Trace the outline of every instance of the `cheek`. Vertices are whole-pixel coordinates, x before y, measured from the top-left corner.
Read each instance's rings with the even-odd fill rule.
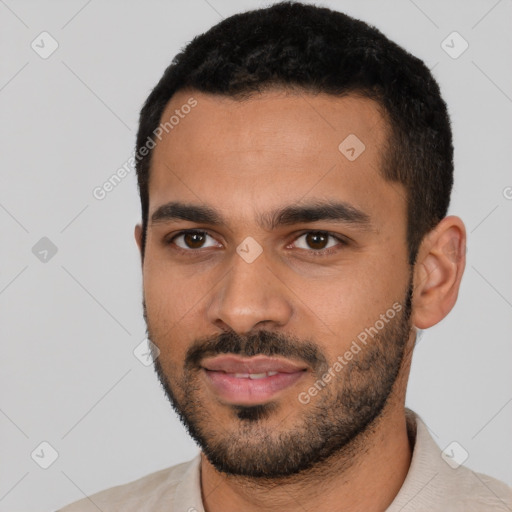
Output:
[[[149,256],[145,261],[143,277],[144,296],[149,317],[153,317],[154,321],[166,323],[174,323],[187,314],[193,314],[194,306],[198,304],[207,289],[203,285],[204,279],[199,276],[195,276],[188,271],[167,261],[160,257]]]
[[[205,320],[206,316],[204,310],[211,288],[205,281],[205,276],[190,276],[168,264],[157,264],[149,259],[144,270],[144,297],[149,331],[153,341],[161,351],[161,359],[166,367],[172,362],[183,361],[189,344],[200,333],[206,331]]]
[[[291,286],[299,300],[297,300],[299,329],[305,336],[309,335],[318,342],[327,358],[332,361],[345,352],[359,335],[379,322],[378,327],[381,323],[381,315],[385,315],[390,309],[393,317],[397,307],[401,308],[405,293],[406,276],[403,269],[388,266],[384,268],[378,264],[371,265],[366,262],[360,266],[355,264],[327,280],[297,281]]]

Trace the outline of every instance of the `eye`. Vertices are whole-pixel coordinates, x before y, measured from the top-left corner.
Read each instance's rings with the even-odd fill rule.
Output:
[[[207,233],[203,231],[187,230],[188,231],[183,231],[171,238],[167,243],[173,243],[181,249],[186,250],[192,250],[203,249],[205,248],[219,246],[219,244]],[[213,241],[208,244],[206,242],[207,238],[209,238]]]
[[[331,250],[337,246],[344,246],[348,243],[342,238],[323,231],[308,231],[310,232],[304,233],[294,240],[293,245],[300,249],[303,249],[318,255],[327,255],[336,251]]]
[[[337,251],[339,247],[348,245],[348,243],[343,237],[323,231],[309,231],[297,237],[291,245],[316,256],[327,256]],[[205,231],[193,230],[183,230],[164,242],[168,245],[175,245],[177,250],[190,253],[196,251],[213,247],[223,247],[214,238]]]

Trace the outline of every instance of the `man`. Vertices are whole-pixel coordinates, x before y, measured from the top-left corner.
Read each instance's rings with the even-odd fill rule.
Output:
[[[192,41],[174,60],[146,101],[141,113],[136,156],[143,220],[134,233],[141,253],[144,282],[144,313],[159,378],[173,406],[202,452],[193,460],[103,492],[63,509],[71,511],[269,511],[274,510],[413,511],[512,510],[511,491],[505,484],[461,466],[454,469],[446,463],[421,419],[403,405],[417,329],[427,329],[442,320],[455,304],[465,264],[465,226],[458,217],[446,216],[453,182],[453,151],[449,117],[438,87],[425,65],[364,23],[332,10],[296,3],[285,3],[233,16]]]

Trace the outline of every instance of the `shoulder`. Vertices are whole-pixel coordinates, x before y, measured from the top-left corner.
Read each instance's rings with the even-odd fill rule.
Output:
[[[198,457],[189,461],[152,473],[141,478],[123,485],[113,487],[84,498],[61,509],[56,512],[96,512],[100,510],[104,512],[139,512],[147,510],[156,510],[155,505],[159,510],[166,505],[171,512],[176,489],[190,471],[197,465]]]
[[[401,489],[387,512],[417,512],[421,511],[436,512],[457,512],[508,511],[512,511],[512,489],[503,482],[484,474],[478,473],[456,462],[457,456],[456,449],[442,451],[431,436],[425,423],[415,414],[411,411],[407,411],[408,430],[414,445],[411,463],[408,474]]]
[[[437,476],[440,480],[435,487],[438,490],[440,502],[453,506],[455,510],[463,510],[466,512],[479,512],[484,510],[501,511],[505,512],[512,510],[512,488],[503,482],[484,474],[476,472],[464,466],[461,466],[455,469],[443,472],[439,472]]]

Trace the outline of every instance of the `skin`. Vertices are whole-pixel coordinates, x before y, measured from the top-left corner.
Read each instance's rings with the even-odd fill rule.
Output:
[[[194,340],[230,329],[241,334],[264,329],[313,340],[329,363],[348,350],[353,339],[404,296],[410,276],[406,238],[406,190],[399,184],[385,181],[378,171],[389,127],[373,101],[355,96],[340,97],[269,91],[244,101],[181,90],[171,99],[162,118],[167,119],[193,95],[199,104],[157,144],[152,158],[149,217],[162,205],[175,200],[217,209],[227,223],[214,226],[186,221],[149,223],[142,267],[148,324],[159,343],[161,367],[171,382],[182,373],[186,352]],[[305,510],[383,511],[393,500],[402,485],[410,465],[411,451],[406,429],[404,405],[416,328],[425,329],[441,321],[455,304],[465,264],[465,226],[457,216],[444,218],[423,240],[413,272],[414,291],[410,333],[405,357],[391,394],[375,428],[354,445],[350,461],[343,452],[312,474],[290,477],[278,484],[220,473],[202,454],[201,479],[203,502],[207,512],[296,510],[299,504]],[[325,220],[269,229],[259,224],[258,215],[303,201],[329,199],[346,202],[369,215],[369,227]],[[309,373],[296,385],[281,391],[276,399],[280,407],[266,421],[274,431],[292,428],[305,410],[296,395],[313,385],[317,377]],[[231,411],[203,384],[198,392],[213,429],[230,432],[234,421]],[[163,242],[187,228],[208,231],[207,244],[193,255]],[[317,256],[302,235],[309,230],[349,237],[348,246],[330,238],[331,255]],[[355,161],[349,161],[337,148],[349,134],[355,134],[367,147]],[[250,265],[235,250],[250,235],[264,250]],[[135,227],[135,239],[141,249],[141,225]]]

